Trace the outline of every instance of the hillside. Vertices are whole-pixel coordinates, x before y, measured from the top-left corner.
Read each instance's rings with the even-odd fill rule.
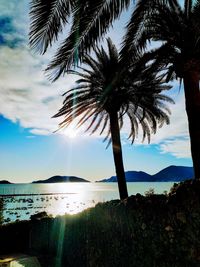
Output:
[[[74,176],[62,176],[56,175],[58,176],[54,176],[49,178],[45,180],[41,180],[31,182],[33,183],[57,183],[72,182],[89,182],[89,181],[82,178],[81,178]]]
[[[10,184],[12,183],[6,180],[2,180],[1,179],[0,184]]]
[[[178,166],[170,166],[162,170],[156,174],[152,176],[155,181],[182,181],[190,179],[194,177],[194,172],[192,167]]]
[[[127,182],[165,182],[172,181],[176,182],[183,181],[190,179],[192,179],[194,175],[193,168],[194,167],[176,166],[170,166],[166,168],[153,175],[151,175],[145,172],[139,171],[131,171],[125,172]],[[98,181],[99,182],[117,182],[117,180],[116,176],[112,176],[112,177]]]

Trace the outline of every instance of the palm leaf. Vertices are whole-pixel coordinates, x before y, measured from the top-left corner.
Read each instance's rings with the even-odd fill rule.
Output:
[[[74,0],[32,0],[30,4],[30,12],[31,24],[29,36],[30,36],[30,44],[32,48],[37,50],[41,53],[45,53],[48,47],[52,45],[53,42],[57,41],[59,33],[60,33],[67,22],[70,15],[73,11],[75,4],[78,1]]]
[[[51,73],[52,80],[56,80],[63,73],[69,69],[73,65],[77,65],[79,61],[82,62],[84,55],[88,53],[106,33],[111,25],[112,25],[113,21],[119,17],[122,11],[126,9],[130,4],[130,0],[114,0],[116,1],[98,0],[94,1],[90,0],[85,8],[85,3],[80,4],[76,9],[73,14],[73,22],[69,36],[64,40],[61,46],[58,50],[55,56],[47,68],[47,71]]]

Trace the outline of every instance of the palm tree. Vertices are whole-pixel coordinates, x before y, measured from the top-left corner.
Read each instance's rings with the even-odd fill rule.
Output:
[[[168,66],[168,71],[167,80],[176,76],[181,78],[184,82],[187,115],[188,115],[191,148],[195,177],[200,179],[200,125],[196,122],[196,118],[200,116],[199,67],[200,21],[199,17],[200,11],[200,1],[185,0],[182,7],[177,0],[138,0],[129,23],[124,46],[121,52],[124,58],[134,57],[138,50],[146,48],[147,40],[158,40],[164,43],[159,49],[148,54],[146,57],[155,58],[157,64]],[[79,61],[83,61],[84,55],[90,51],[105,34],[114,21],[119,18],[120,14],[125,10],[131,7],[131,0],[68,0],[64,1],[60,0],[31,0],[31,21],[30,42],[31,46],[42,53],[45,53],[48,47],[58,40],[59,35],[70,20],[71,26],[69,33],[47,68],[48,71],[52,71],[52,79],[55,80],[63,73]]]
[[[105,140],[109,139],[108,145],[112,143],[113,154],[118,182],[119,191],[120,195],[120,199],[124,199],[128,196],[124,170],[122,154],[122,148],[120,138],[120,130],[123,125],[125,115],[127,115],[131,126],[129,138],[131,138],[133,143],[138,133],[139,125],[143,133],[143,141],[146,137],[149,142],[151,133],[155,133],[158,125],[161,127],[164,123],[169,123],[169,109],[165,106],[164,101],[173,102],[170,98],[159,93],[163,90],[171,88],[163,84],[162,77],[156,75],[156,72],[152,73],[146,68],[144,64],[138,64],[137,57],[134,62],[130,59],[130,65],[127,61],[125,68],[122,66],[118,51],[110,39],[107,40],[108,48],[108,53],[102,47],[99,49],[95,49],[96,60],[87,54],[83,59],[84,67],[79,71],[71,71],[71,73],[79,75],[81,78],[77,81],[77,85],[72,89],[66,92],[63,106],[54,117],[65,116],[59,127],[67,127],[73,120],[78,118],[77,127],[87,123],[86,131],[90,130],[93,133],[99,130],[100,135],[106,131],[106,135]]]
[[[183,79],[186,104],[186,109],[189,125],[189,130],[191,145],[191,151],[194,168],[195,178],[200,179],[200,125],[197,120],[200,116],[200,90],[199,86],[200,72],[200,1],[185,0],[182,7],[177,0],[171,0],[167,1],[161,0],[147,0],[145,1],[139,0],[127,28],[127,33],[125,37],[124,46],[121,53],[130,57],[129,51],[133,55],[139,51],[145,49],[147,41],[161,41],[160,47],[149,52],[148,57],[154,59],[154,67],[163,65],[169,69],[166,75],[167,81],[179,77],[182,81]]]

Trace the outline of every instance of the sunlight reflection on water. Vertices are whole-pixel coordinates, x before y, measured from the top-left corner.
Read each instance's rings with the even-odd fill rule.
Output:
[[[0,194],[6,196],[4,197],[5,203],[4,218],[7,222],[11,221],[29,219],[31,215],[35,214],[42,211],[45,211],[53,216],[66,214],[75,214],[87,208],[95,206],[98,202],[103,202],[119,198],[118,188],[117,183],[58,183],[56,184],[22,184],[0,185]],[[164,190],[169,190],[174,183],[169,182],[149,183],[140,182],[140,183],[127,183],[128,187],[129,195],[139,193],[143,194],[150,188],[154,188],[155,193],[163,193]],[[29,194],[25,196],[5,197],[10,194]],[[40,195],[33,195],[35,194],[42,194]]]

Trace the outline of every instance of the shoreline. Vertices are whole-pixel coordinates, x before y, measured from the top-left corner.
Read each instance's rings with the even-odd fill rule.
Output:
[[[123,201],[115,200],[99,204],[80,213],[73,215],[66,215],[53,218],[40,215],[31,218],[33,220],[10,223],[6,225],[0,226],[0,233],[1,239],[0,250],[3,254],[16,251],[32,253],[51,259],[51,264],[43,266],[55,267],[55,261],[59,259],[62,267],[67,266],[80,266],[84,267],[89,266],[102,266],[107,267],[114,266],[119,267],[123,266],[158,267],[177,267],[200,266],[200,181],[192,180],[175,185],[170,191],[168,195],[159,195],[150,193],[145,196],[138,194],[131,196]]]

